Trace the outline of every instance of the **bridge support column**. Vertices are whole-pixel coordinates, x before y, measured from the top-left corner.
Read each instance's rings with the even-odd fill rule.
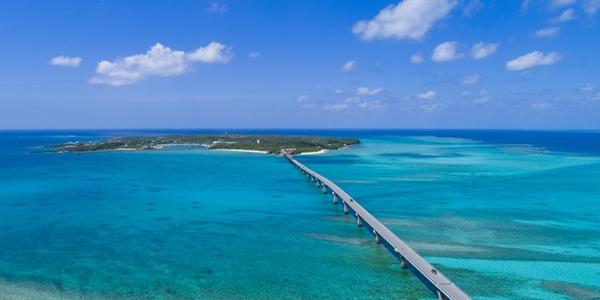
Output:
[[[338,204],[337,196],[334,191],[333,193],[332,191],[333,200],[333,204]]]
[[[321,183],[320,182],[319,180],[316,180],[316,186],[319,187]]]
[[[344,202],[344,214],[348,214],[349,213],[349,209],[348,205]]]
[[[358,227],[362,227],[363,226],[363,222],[361,217],[357,214],[356,215],[357,221],[357,225]]]
[[[324,184],[322,184],[322,188],[323,194],[326,194],[327,192],[327,186]]]
[[[404,257],[405,256],[401,256],[400,260],[400,262],[401,260],[400,265],[402,269],[407,269],[408,267],[408,263]]]
[[[376,244],[381,244],[381,237],[377,231],[373,230],[373,234],[375,235],[375,240]]]
[[[445,300],[445,299],[442,293],[438,290],[437,291],[438,300]]]
[[[312,175],[310,178],[311,182],[315,182],[315,179]]]

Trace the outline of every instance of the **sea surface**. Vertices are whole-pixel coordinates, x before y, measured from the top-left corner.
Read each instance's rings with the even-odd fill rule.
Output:
[[[186,147],[147,152],[49,153],[47,146],[71,141],[96,140],[107,136],[207,132],[237,132],[241,130],[109,130],[84,130],[76,131],[0,131],[0,299],[435,299],[417,278],[400,267],[398,261],[346,215],[283,158],[272,155],[215,151]],[[346,130],[247,130],[242,132],[355,136],[361,139],[361,145],[318,155],[298,156],[298,160],[337,183],[398,235],[475,299],[600,299],[600,131]]]

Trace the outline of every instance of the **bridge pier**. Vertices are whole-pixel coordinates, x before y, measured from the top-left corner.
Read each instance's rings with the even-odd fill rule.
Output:
[[[400,265],[402,269],[407,269],[408,267],[408,263],[404,257],[405,256],[401,256],[400,261]]]
[[[322,188],[323,194],[326,194],[327,192],[327,186],[324,184],[322,184]]]
[[[373,234],[375,235],[375,240],[376,244],[381,244],[381,237],[377,231],[373,230]]]
[[[361,217],[360,217],[357,212],[355,215],[357,219],[357,225],[358,227],[362,227],[363,226],[363,222]]]
[[[445,300],[444,296],[443,295],[440,290],[437,290],[437,292],[438,300]]]
[[[344,214],[349,214],[349,209],[348,205],[344,202]]]
[[[334,191],[333,193],[332,191],[333,200],[333,204],[338,204],[337,196]]]

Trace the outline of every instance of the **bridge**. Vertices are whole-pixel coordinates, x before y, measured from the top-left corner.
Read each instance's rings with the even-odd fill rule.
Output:
[[[410,247],[364,208],[353,198],[333,182],[299,162],[288,152],[282,151],[282,153],[287,159],[291,163],[310,179],[325,194],[332,194],[333,204],[342,204],[344,213],[353,215],[356,220],[357,226],[367,228],[369,232],[373,234],[376,242],[391,251],[393,255],[399,259],[401,268],[410,270],[414,274],[437,296],[439,300],[458,300],[471,299],[468,295],[457,286]]]

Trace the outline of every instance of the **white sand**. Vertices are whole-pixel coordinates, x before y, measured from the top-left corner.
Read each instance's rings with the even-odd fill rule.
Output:
[[[209,149],[212,150],[221,151],[238,152],[250,153],[263,154],[268,154],[268,151],[253,150],[235,149]]]
[[[329,152],[329,150],[323,149],[323,150],[312,152],[306,152],[298,154],[299,155],[314,155],[323,154]]]

